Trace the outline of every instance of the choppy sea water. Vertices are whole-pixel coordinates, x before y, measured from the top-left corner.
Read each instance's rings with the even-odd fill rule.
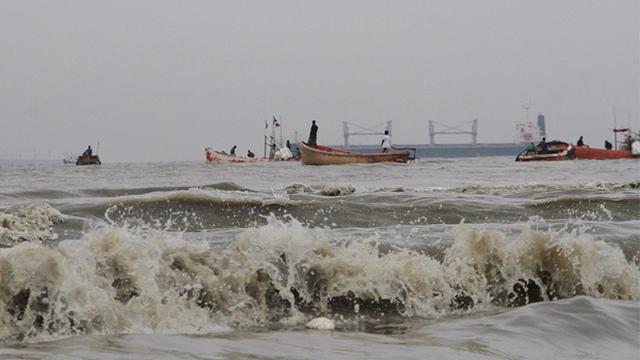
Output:
[[[309,167],[295,162],[213,165],[197,162],[138,164],[107,164],[98,167],[0,164],[0,358],[113,359],[373,358],[538,359],[561,358],[606,359],[638,359],[640,350],[640,163],[635,160],[514,163],[512,158],[427,159],[415,163]],[[306,330],[305,323],[320,315],[336,321],[335,331]]]

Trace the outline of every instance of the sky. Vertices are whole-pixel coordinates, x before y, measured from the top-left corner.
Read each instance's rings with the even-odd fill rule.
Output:
[[[541,111],[546,117],[548,138],[574,142],[581,134],[589,145],[602,147],[604,140],[612,138],[614,104],[618,123],[640,129],[640,0],[459,0],[377,1],[373,0],[281,1],[173,1],[151,0],[120,1],[66,0],[53,1],[5,0],[0,4],[0,158],[61,158],[68,153],[78,154],[99,141],[102,162],[202,160],[205,146],[227,150],[234,144],[242,154],[249,148],[261,155],[264,121],[279,116],[285,138],[305,140],[312,120],[319,122],[318,143],[341,144],[343,120],[367,127],[393,120],[393,143],[428,143],[428,120],[453,126],[478,118],[478,142],[512,142],[516,123],[525,121],[524,101],[530,103],[530,121]],[[351,144],[379,143],[379,137],[351,137]],[[470,141],[468,136],[436,137],[439,143]]]

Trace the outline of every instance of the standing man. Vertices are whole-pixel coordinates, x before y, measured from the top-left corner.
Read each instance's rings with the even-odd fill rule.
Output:
[[[317,135],[318,127],[315,120],[312,120],[312,124],[307,144],[312,147],[316,147],[317,143]]]
[[[540,153],[542,154],[546,154],[548,151],[548,147],[546,142],[546,138],[544,136],[541,141],[538,145],[538,146],[540,149]]]
[[[382,150],[382,152],[389,152],[391,148],[391,142],[389,132],[388,130],[385,130],[384,135],[381,142]]]

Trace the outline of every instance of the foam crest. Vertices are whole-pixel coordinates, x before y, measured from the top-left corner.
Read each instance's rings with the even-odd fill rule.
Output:
[[[444,265],[448,267],[447,274],[453,277],[454,286],[470,297],[466,301],[481,302],[491,301],[503,305],[516,306],[539,301],[559,299],[582,295],[615,299],[640,300],[640,271],[637,266],[626,259],[621,249],[594,239],[587,235],[578,233],[527,231],[516,241],[507,241],[502,233],[489,230],[477,231],[463,228],[456,237],[456,241],[445,253]]]
[[[16,207],[0,212],[0,245],[5,246],[10,246],[17,243],[25,241],[37,241],[42,240],[55,239],[56,235],[53,231],[53,225],[63,220],[63,215],[56,209],[46,203],[36,204]]]

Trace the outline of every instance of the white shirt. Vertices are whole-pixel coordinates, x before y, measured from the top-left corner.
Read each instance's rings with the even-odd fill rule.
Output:
[[[639,156],[640,154],[640,142],[639,140],[635,140],[632,144],[631,147],[632,155]]]
[[[391,143],[390,136],[388,135],[384,135],[382,141],[382,147],[385,148],[391,148]]]

